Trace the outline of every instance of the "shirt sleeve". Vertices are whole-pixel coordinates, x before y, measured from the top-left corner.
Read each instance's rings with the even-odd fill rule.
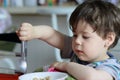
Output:
[[[65,36],[64,42],[65,41],[63,50],[61,52],[61,57],[64,58],[70,58],[71,57],[72,47],[72,37],[70,37],[66,35]]]
[[[120,80],[120,65],[117,61],[113,61],[111,62],[107,62],[97,67],[96,68],[96,69],[103,70],[107,72],[115,78],[115,80]]]

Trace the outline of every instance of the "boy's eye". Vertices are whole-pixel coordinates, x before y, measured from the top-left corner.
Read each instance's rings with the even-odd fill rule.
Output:
[[[84,39],[88,39],[90,37],[87,36],[83,36]]]

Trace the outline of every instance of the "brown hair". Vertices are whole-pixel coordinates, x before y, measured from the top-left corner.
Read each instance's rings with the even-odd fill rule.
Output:
[[[71,26],[70,27],[72,30],[74,32],[76,28],[78,23],[80,20],[83,21],[84,21],[91,25],[95,32],[96,30],[97,34],[103,38],[107,38],[106,37],[109,32],[114,32],[116,35],[114,43],[110,46],[110,48],[114,47],[117,43],[120,36],[120,9],[114,5],[112,3],[100,0],[88,0],[84,2],[75,9],[71,15],[69,22]]]

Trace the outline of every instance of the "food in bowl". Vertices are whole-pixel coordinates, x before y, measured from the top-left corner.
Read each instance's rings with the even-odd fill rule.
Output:
[[[20,76],[19,79],[20,80],[65,80],[68,76],[68,74],[67,73],[59,72],[37,72],[33,73],[28,73]]]
[[[51,76],[47,76],[44,78],[38,78],[36,77],[32,79],[34,80],[51,80],[50,77]]]

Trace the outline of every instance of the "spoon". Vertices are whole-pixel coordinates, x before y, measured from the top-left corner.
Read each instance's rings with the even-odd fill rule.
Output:
[[[21,72],[26,73],[27,71],[27,58],[26,60],[27,54],[27,42],[26,41],[22,41],[21,48],[21,57],[20,68]]]

